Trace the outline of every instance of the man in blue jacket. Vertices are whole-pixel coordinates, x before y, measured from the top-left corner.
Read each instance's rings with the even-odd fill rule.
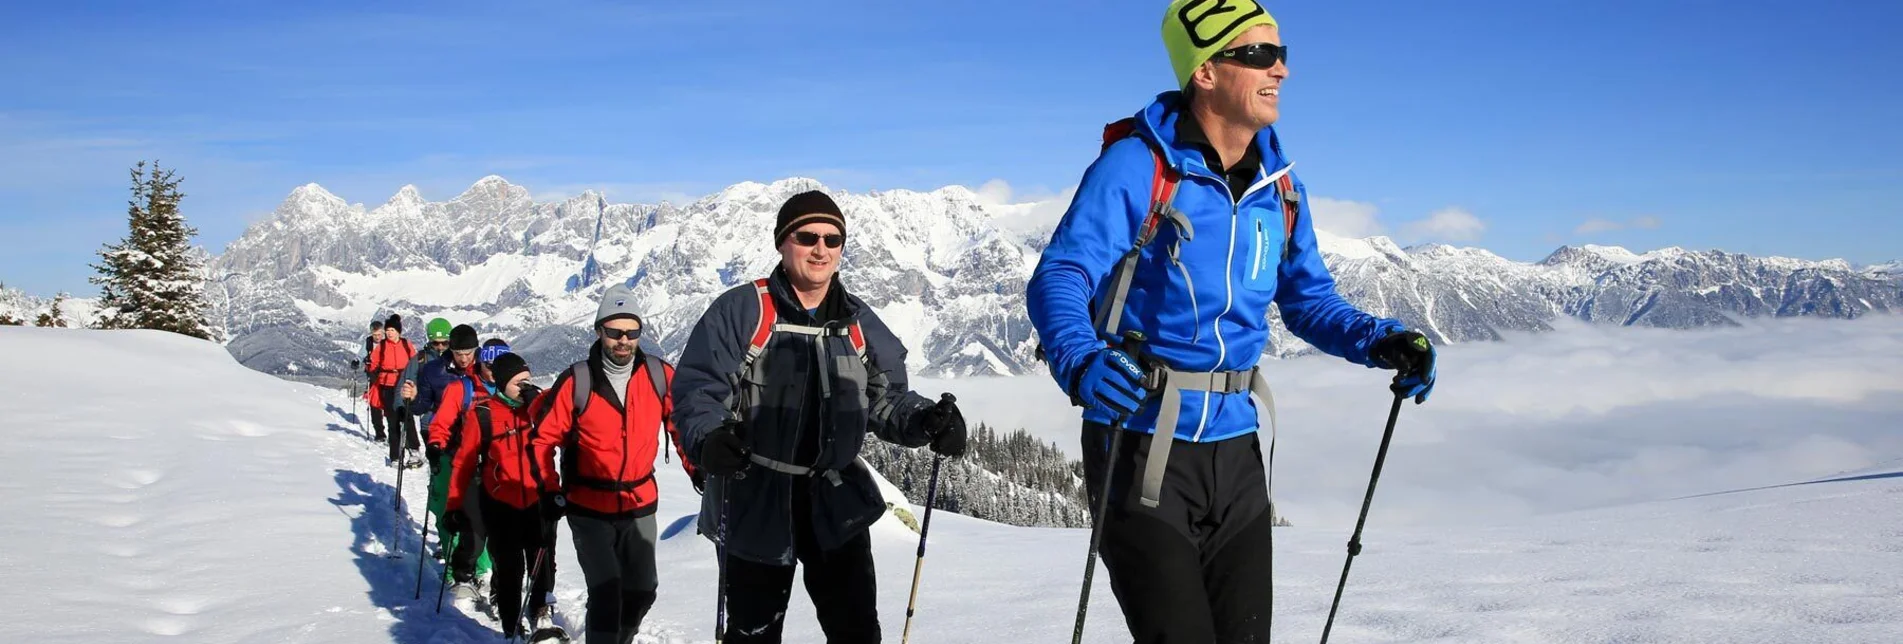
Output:
[[[1107,128],[1105,150],[1089,168],[1026,288],[1029,313],[1056,382],[1084,411],[1083,453],[1090,494],[1095,498],[1112,472],[1108,512],[1101,518],[1101,555],[1129,627],[1138,642],[1267,642],[1269,633],[1272,511],[1254,394],[1267,406],[1273,430],[1273,401],[1257,364],[1269,338],[1268,307],[1276,305],[1291,332],[1320,350],[1357,364],[1398,370],[1399,391],[1424,403],[1434,383],[1433,348],[1422,334],[1358,310],[1339,296],[1319,249],[1302,184],[1293,177],[1275,130],[1287,56],[1275,20],[1252,0],[1174,0],[1165,13],[1161,32],[1180,89],[1162,93],[1133,117]],[[1133,330],[1145,336],[1144,356],[1132,356],[1120,340]],[[1108,453],[1115,425],[1131,432],[1115,454]]]

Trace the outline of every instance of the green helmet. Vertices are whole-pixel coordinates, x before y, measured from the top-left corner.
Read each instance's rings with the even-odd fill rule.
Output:
[[[452,331],[452,324],[445,319],[438,317],[429,321],[426,328],[426,335],[429,341],[449,341]]]

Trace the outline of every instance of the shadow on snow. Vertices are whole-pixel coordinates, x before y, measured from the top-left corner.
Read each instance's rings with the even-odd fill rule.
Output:
[[[440,615],[435,606],[443,573],[443,566],[422,550],[420,527],[408,515],[398,516],[392,506],[395,487],[357,471],[336,470],[334,477],[340,491],[330,502],[350,517],[354,540],[351,547],[358,569],[370,587],[369,598],[374,605],[387,611],[397,622],[390,627],[391,642],[420,644],[471,641],[499,641],[499,634],[486,623],[461,613],[446,597]],[[420,556],[425,561],[420,599],[417,584],[417,563]],[[405,507],[421,500],[403,499]],[[389,553],[398,553],[400,558],[389,558]]]

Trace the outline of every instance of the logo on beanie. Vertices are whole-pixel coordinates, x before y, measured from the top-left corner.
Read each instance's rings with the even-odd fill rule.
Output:
[[[618,299],[614,302],[616,307],[621,307],[625,305],[625,299]]]
[[[1200,49],[1226,42],[1237,28],[1247,20],[1267,13],[1253,0],[1193,0],[1184,4],[1177,14],[1193,46]]]

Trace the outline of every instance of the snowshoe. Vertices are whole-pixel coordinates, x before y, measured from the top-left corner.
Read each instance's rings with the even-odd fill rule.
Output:
[[[527,640],[530,644],[543,643],[565,643],[571,641],[568,632],[558,625],[551,624],[533,630]]]

